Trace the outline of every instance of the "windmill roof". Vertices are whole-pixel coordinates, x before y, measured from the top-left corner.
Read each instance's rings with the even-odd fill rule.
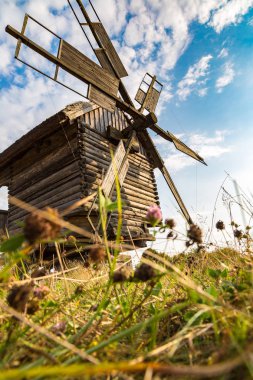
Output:
[[[57,113],[47,119],[35,127],[27,133],[17,140],[0,154],[0,169],[4,167],[10,163],[14,158],[28,150],[29,150],[36,141],[49,135],[61,126],[63,122],[71,121],[84,114],[98,107],[89,102],[80,101],[72,104],[68,105]]]

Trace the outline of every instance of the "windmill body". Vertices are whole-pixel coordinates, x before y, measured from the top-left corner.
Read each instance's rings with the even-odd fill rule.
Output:
[[[113,198],[115,183],[115,166],[118,175],[123,198],[126,202],[124,212],[125,231],[124,238],[132,234],[140,242],[148,239],[147,230],[143,221],[147,207],[158,202],[157,191],[153,171],[156,167],[160,170],[177,202],[182,214],[188,223],[193,222],[149,134],[149,128],[170,143],[172,142],[177,149],[204,164],[203,159],[171,133],[165,131],[158,126],[155,111],[162,89],[162,85],[155,76],[148,74],[143,78],[135,99],[139,104],[139,108],[135,107],[121,79],[128,74],[90,1],[97,18],[96,22],[92,21],[81,0],[67,1],[86,37],[86,27],[91,32],[96,42],[96,47],[89,41],[99,63],[95,62],[29,15],[25,15],[23,26],[21,32],[8,25],[5,30],[18,40],[15,55],[16,59],[21,60],[19,54],[22,43],[54,64],[55,72],[51,79],[59,83],[58,74],[60,68],[88,85],[87,94],[80,94],[90,101],[69,107],[30,132],[0,155],[0,165],[3,173],[0,178],[0,186],[7,185],[13,195],[35,204],[38,208],[48,205],[60,209],[95,190],[100,186],[105,196]],[[35,22],[58,38],[58,53],[54,55],[26,36],[27,25],[30,21]],[[95,202],[83,209],[75,212],[71,217],[73,222],[97,230],[97,225],[94,219],[97,211]],[[11,207],[8,220],[11,229],[15,231],[14,224],[17,219],[24,216],[24,212]],[[108,232],[112,234],[117,223],[117,218],[112,215]],[[86,22],[81,22],[72,3],[77,6]],[[51,176],[55,177],[54,185],[49,185],[47,179]],[[24,186],[27,177],[35,188]],[[68,126],[64,131],[65,141],[63,136],[52,136],[56,133],[62,134],[66,122]],[[33,162],[31,168],[26,165],[25,160]],[[30,148],[24,149],[29,141],[33,141]],[[18,160],[22,160],[15,170],[14,166]],[[114,162],[110,153],[110,147],[114,153]],[[21,61],[34,69],[39,70],[28,63]],[[63,169],[66,176],[59,175]],[[69,151],[68,159],[63,156]],[[69,148],[66,150],[66,137]],[[39,152],[36,156],[36,145]],[[83,218],[87,211],[87,219]],[[60,122],[59,115],[63,118]]]
[[[128,126],[123,113],[117,109],[113,115],[102,107],[86,102],[79,102],[68,106],[63,110],[49,118],[22,137],[0,155],[0,186],[8,186],[9,194],[18,198],[40,209],[46,206],[57,208],[60,212],[79,200],[97,191],[98,187],[106,183],[106,175],[111,163],[111,151],[115,153],[118,146],[117,140],[107,138],[107,126],[109,125],[119,133]],[[124,203],[124,213],[122,235],[126,241],[134,238],[137,246],[141,245],[151,238],[144,222],[146,210],[149,205],[158,202],[158,194],[152,166],[142,145],[136,140],[134,145],[128,156],[128,164],[121,189],[122,199]],[[98,206],[90,202],[65,216],[65,219],[93,233],[91,223],[96,226],[98,219]],[[10,205],[8,215],[8,231],[13,234],[21,232],[21,227],[17,222],[24,219],[27,213],[13,205]],[[108,225],[108,237],[113,240],[115,236],[117,224],[117,213],[112,213]],[[114,188],[110,197],[115,200],[116,194]],[[110,187],[110,181],[107,181],[107,191]]]

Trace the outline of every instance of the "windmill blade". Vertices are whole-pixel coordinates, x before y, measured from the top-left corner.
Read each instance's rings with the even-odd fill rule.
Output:
[[[145,109],[149,112],[155,112],[156,107],[162,90],[163,86],[156,78],[156,76],[153,76],[148,73],[146,73],[140,85],[136,95],[135,99],[141,106],[140,111],[141,113]]]
[[[188,224],[193,224],[193,220],[189,214],[187,209],[169,173],[166,167],[151,138],[146,130],[138,131],[137,135],[140,141],[144,147],[146,151],[150,157],[149,157],[153,164],[155,168],[158,168],[161,172],[173,195],[176,201],[179,206],[182,213]]]
[[[88,13],[86,9],[81,0],[75,0],[78,6],[86,21],[86,23],[81,22],[79,18],[72,5],[70,0],[67,0],[69,5],[77,20],[83,32],[88,40],[102,67],[118,78],[128,76],[128,74],[106,31],[95,10],[91,2],[89,2],[99,22],[92,22]],[[94,48],[91,43],[84,29],[85,25],[89,27],[96,41],[98,48]]]
[[[157,125],[151,125],[150,128],[156,133],[168,141],[172,142],[176,148],[178,150],[182,152],[200,162],[205,165],[207,165],[202,157],[190,148],[184,143],[175,136],[170,132],[167,132],[162,129]]]
[[[99,22],[92,22],[86,9],[83,4],[81,0],[75,0],[81,11],[87,23],[81,22],[70,0],[67,0],[70,7],[86,38],[88,39],[89,43],[102,67],[107,70],[113,75],[119,79],[123,77],[128,76],[128,74],[109,37],[93,6],[91,0],[89,2]],[[119,91],[121,95],[123,100],[133,107],[135,107],[122,81],[120,81],[119,87]],[[98,48],[94,48],[87,35],[84,27],[88,25],[96,41]]]

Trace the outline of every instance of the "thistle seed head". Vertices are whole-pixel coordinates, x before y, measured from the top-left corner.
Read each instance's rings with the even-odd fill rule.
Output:
[[[217,230],[224,230],[225,229],[225,225],[223,221],[219,220],[218,222],[217,220],[216,226]]]
[[[154,268],[147,264],[143,263],[135,270],[134,277],[134,278],[144,282],[149,280],[155,277],[156,276],[156,272],[155,272]]]
[[[91,262],[98,263],[104,262],[106,258],[106,253],[104,248],[100,247],[94,247],[96,248],[91,248],[89,252],[89,258]]]
[[[166,219],[165,222],[166,227],[167,227],[171,229],[175,228],[176,227],[176,223],[174,219]]]
[[[202,242],[202,231],[199,226],[198,226],[195,224],[191,224],[189,230],[187,232],[187,236],[191,242],[199,244],[203,243]]]
[[[36,213],[32,213],[27,216],[25,220],[24,231],[24,235],[29,244],[33,245],[43,240],[51,240],[56,238],[59,234],[61,230],[61,226],[57,222],[50,221],[44,218]],[[50,213],[54,217],[59,217],[57,210],[50,208],[46,208],[46,211]]]
[[[7,296],[7,301],[8,305],[19,312],[24,312],[26,308],[28,302],[33,289],[33,285],[34,284],[30,283],[29,284],[19,285],[14,285],[10,290]]]

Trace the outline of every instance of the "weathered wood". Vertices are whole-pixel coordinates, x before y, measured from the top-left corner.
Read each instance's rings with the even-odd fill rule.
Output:
[[[77,147],[76,135],[77,133],[76,128],[73,129],[73,125],[66,128],[66,136],[62,128],[51,134],[43,139],[39,139],[37,142],[34,142],[33,146],[19,158],[18,165],[15,161],[12,170],[12,175],[15,175],[21,173],[25,170],[33,165],[36,157],[36,161],[45,160],[49,154],[51,158],[59,148],[65,147],[65,151],[71,152],[69,144],[72,146],[72,150],[75,151]],[[69,130],[67,134],[68,128]]]
[[[109,168],[109,166],[111,161],[111,157],[109,155],[104,152],[99,155],[95,155],[96,151],[95,153],[94,151],[92,155],[92,148],[86,148],[86,150],[85,154],[82,158],[84,162],[95,161],[96,161],[102,165],[103,165],[103,168],[107,168],[107,164]],[[132,164],[130,160],[129,161],[130,163],[129,168],[129,172],[131,172],[137,176],[140,177],[140,176],[144,178],[149,180],[152,179],[151,170],[148,171],[141,168],[139,168]]]
[[[13,178],[13,189],[15,192],[17,188],[21,188],[23,189],[33,184],[58,171],[62,169],[65,165],[68,166],[74,162],[75,162],[77,166],[76,166],[78,169],[78,164],[76,160],[73,156],[69,155],[64,156],[56,162],[55,163],[52,159],[51,164],[48,160],[47,163],[46,168],[39,170],[35,164],[34,171],[32,170],[27,173],[25,171],[24,176],[20,175]]]
[[[39,191],[33,192],[31,188],[30,194],[23,195],[22,197],[21,192],[17,194],[18,198],[29,203],[34,200],[37,199],[43,200],[44,199],[48,199],[49,204],[52,198],[52,197],[60,194],[68,190],[70,191],[77,186],[79,186],[79,196],[81,196],[81,185],[80,176],[74,176],[76,177],[68,178],[70,177],[65,178],[63,177],[61,181],[59,181],[56,183],[45,188],[41,188],[41,190]]]
[[[24,198],[28,195],[32,193],[36,194],[42,189],[46,189],[46,190],[50,188],[50,186],[58,187],[58,186],[63,180],[70,181],[75,178],[78,177],[81,183],[80,173],[79,169],[76,165],[75,161],[69,165],[54,173],[44,178],[39,181],[32,184],[28,183],[25,189],[23,187],[21,188],[15,188],[11,187],[12,194],[15,196],[17,195]]]
[[[109,111],[113,113],[115,111],[116,101],[105,94],[95,87],[91,85],[89,85],[88,96],[87,94],[88,99],[89,99],[95,103],[105,108]]]
[[[41,209],[47,206],[58,209],[61,205],[63,207],[67,204],[72,204],[79,200],[80,199],[79,192],[79,186],[76,186],[76,189],[73,189],[73,194],[68,191],[67,191],[63,193],[58,196],[52,197],[54,199],[50,200],[51,199],[41,201],[40,199],[30,201],[29,203],[39,209]],[[11,216],[9,218],[10,222],[13,218],[13,217],[17,218],[21,217],[19,216],[27,213],[23,210],[18,213],[17,214],[17,209],[12,206],[9,211],[9,215]]]
[[[129,75],[128,74],[119,57],[107,33],[105,29],[101,23],[92,23],[92,24],[99,39],[101,44],[102,44],[104,50],[101,49],[97,55],[98,49],[95,50],[96,53],[100,63],[102,67],[106,68],[109,72],[113,73],[112,69],[111,71],[111,66],[112,65],[119,79],[120,78],[124,77]],[[108,59],[106,56],[107,53],[108,57]],[[109,59],[111,63],[110,65]],[[106,54],[105,53],[106,50]]]
[[[118,91],[119,84],[119,80],[115,77],[111,75],[108,71],[101,69],[101,67],[91,60],[86,56],[69,44],[66,41],[62,40],[62,44],[61,53],[59,58],[62,63],[67,66],[80,77],[84,79],[88,84],[94,84],[98,88],[108,94],[116,96]]]

